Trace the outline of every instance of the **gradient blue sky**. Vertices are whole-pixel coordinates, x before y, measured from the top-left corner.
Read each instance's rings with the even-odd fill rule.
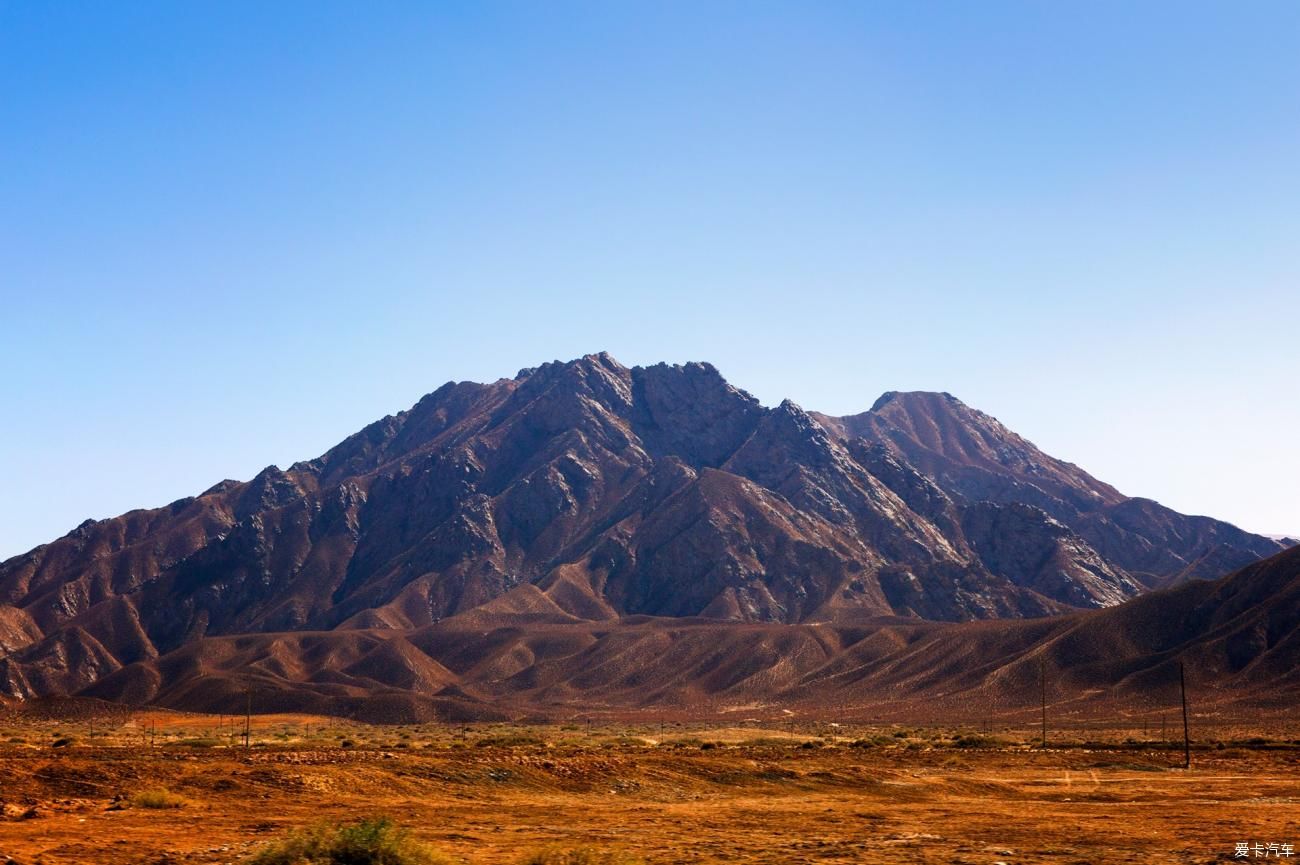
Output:
[[[15,554],[93,518],[195,494],[216,481],[314,456],[371,420],[406,407],[447,379],[493,380],[547,360],[607,349],[626,364],[705,359],[770,405],[785,397],[832,414],[863,410],[885,389],[946,389],[1125,491],[1267,532],[1300,532],[1300,338],[1300,5],[1292,2],[760,3],[0,3],[0,406],[0,556]]]

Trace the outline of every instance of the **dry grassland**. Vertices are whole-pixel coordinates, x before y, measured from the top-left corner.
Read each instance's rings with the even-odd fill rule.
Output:
[[[1182,753],[1129,730],[1092,744],[1063,737],[1046,751],[1032,744],[1033,731],[966,732],[915,727],[721,728],[688,725],[373,727],[298,716],[254,717],[251,748],[242,748],[242,719],[200,717],[158,712],[107,722],[32,722],[0,729],[0,862],[35,865],[162,865],[166,863],[237,863],[288,831],[318,823],[385,815],[461,863],[517,863],[546,845],[586,845],[656,863],[1141,863],[1233,861],[1236,843],[1300,844],[1300,752],[1293,742],[1250,735],[1199,744],[1191,771],[1181,769]]]

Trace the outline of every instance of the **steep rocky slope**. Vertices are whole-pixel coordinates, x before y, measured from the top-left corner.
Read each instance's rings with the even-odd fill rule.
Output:
[[[988,415],[966,405],[948,393],[888,393],[882,396],[867,413],[843,418],[817,417],[842,439],[860,438],[876,444],[934,481],[945,493],[963,502],[1030,505],[1070,528],[1117,570],[1152,588],[1195,578],[1212,579],[1289,545],[1207,517],[1182,515],[1149,499],[1127,497],[1074,465],[1051,457]]]
[[[179,659],[222,636],[269,634],[409,632],[474,615],[542,616],[554,621],[608,622],[639,615],[782,623],[852,623],[885,615],[952,621],[1030,616],[1111,605],[1161,582],[1208,575],[1277,550],[1281,545],[1209,519],[1185,517],[1146,500],[1129,499],[1070,465],[1053,460],[991,419],[942,394],[886,394],[868,414],[840,419],[811,415],[789,401],[767,409],[705,364],[627,368],[604,354],[527,370],[490,384],[448,383],[400,414],[376,422],[315,460],[265,470],[248,482],[223,481],[195,498],[80,526],[68,535],[0,565],[0,690],[17,696],[78,691],[124,668],[157,678],[156,658]],[[302,637],[284,636],[276,664],[304,664]],[[392,663],[423,665],[403,647]]]

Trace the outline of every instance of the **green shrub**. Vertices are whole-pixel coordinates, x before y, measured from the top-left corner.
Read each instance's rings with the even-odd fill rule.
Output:
[[[519,865],[643,865],[643,860],[617,851],[602,850],[587,846],[569,848],[550,846],[528,854]]]
[[[249,861],[249,865],[452,865],[452,858],[414,839],[385,817],[343,825],[320,824],[310,829],[294,833],[257,851]]]

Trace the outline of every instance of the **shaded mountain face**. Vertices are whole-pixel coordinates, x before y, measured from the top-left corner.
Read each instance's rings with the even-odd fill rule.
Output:
[[[490,384],[449,383],[400,414],[377,421],[315,460],[263,471],[249,482],[228,481],[164,508],[83,524],[67,536],[0,564],[0,688],[11,695],[77,692],[123,668],[155,670],[151,663],[218,635],[415,630],[471,615],[540,615],[570,621],[608,621],[640,615],[783,623],[856,622],[882,616],[958,620],[1035,616],[1117,603],[1151,585],[1220,573],[1281,548],[1278,543],[1207,518],[1183,516],[1147,500],[1129,499],[1075,467],[1048,457],[993,419],[941,394],[887,394],[866,414],[839,419],[810,414],[789,402],[767,409],[705,364],[627,368],[605,354],[538,367]],[[302,663],[297,637],[276,664]],[[410,674],[431,683],[441,674],[423,668]]]
[[[629,617],[616,622],[593,622],[553,613],[521,612],[530,605],[506,598],[422,628],[209,636],[186,644],[159,658],[141,659],[109,672],[79,693],[85,697],[214,713],[243,712],[246,686],[254,687],[257,710],[344,714],[374,722],[587,717],[594,708],[615,717],[737,717],[822,717],[830,705],[839,717],[983,723],[990,717],[1037,717],[1044,673],[1051,718],[1112,718],[1116,712],[1157,722],[1161,713],[1178,710],[1180,665],[1186,668],[1189,691],[1198,715],[1249,710],[1256,717],[1290,713],[1300,692],[1300,548],[1284,552],[1217,581],[1192,581],[1107,608],[1034,619],[944,623],[893,618],[864,623],[772,624],[685,618]],[[0,673],[9,679],[37,675],[45,657],[0,660]],[[515,594],[530,596],[539,590],[527,585]],[[67,648],[80,653],[88,648],[70,641]]]

